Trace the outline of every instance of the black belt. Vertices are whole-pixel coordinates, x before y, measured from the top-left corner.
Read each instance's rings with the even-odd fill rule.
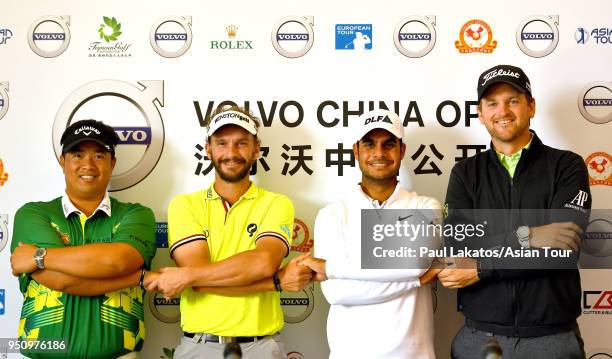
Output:
[[[268,335],[260,336],[243,336],[237,337],[223,336],[219,336],[212,334],[183,332],[184,337],[193,338],[199,336],[198,342],[202,341],[206,342],[223,343],[221,344],[230,343],[248,343],[256,341],[268,337]]]

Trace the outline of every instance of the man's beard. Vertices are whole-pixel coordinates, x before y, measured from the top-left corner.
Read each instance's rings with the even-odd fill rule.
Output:
[[[219,162],[214,159],[211,160],[212,164],[220,178],[225,181],[231,183],[235,183],[240,181],[249,175],[252,166],[255,160],[248,162],[242,157],[233,157],[235,158],[225,159]],[[233,175],[223,171],[221,167],[222,163],[231,161],[243,163],[244,167],[237,173]]]

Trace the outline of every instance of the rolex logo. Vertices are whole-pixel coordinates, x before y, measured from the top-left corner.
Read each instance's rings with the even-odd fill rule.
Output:
[[[210,48],[218,50],[249,50],[253,49],[253,40],[235,40],[239,28],[235,25],[228,25],[224,28],[227,34],[227,39],[223,40],[210,40]],[[241,33],[241,37],[243,37],[245,33]]]
[[[239,28],[234,25],[230,25],[226,27],[226,31],[229,38],[233,38],[236,36],[238,29]]]

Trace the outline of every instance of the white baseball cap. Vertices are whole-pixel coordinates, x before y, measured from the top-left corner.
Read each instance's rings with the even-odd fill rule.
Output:
[[[255,121],[248,116],[240,112],[231,110],[222,112],[213,117],[210,122],[207,131],[207,136],[210,136],[220,128],[223,126],[231,124],[236,125],[241,127],[253,135],[257,135],[257,127]]]
[[[370,131],[378,128],[386,130],[401,140],[404,134],[404,128],[402,122],[397,114],[391,111],[379,109],[380,110],[375,110],[365,113],[358,118],[354,133],[354,142],[358,142],[360,140]]]

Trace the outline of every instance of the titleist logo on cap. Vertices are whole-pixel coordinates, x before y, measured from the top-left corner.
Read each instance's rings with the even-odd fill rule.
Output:
[[[83,126],[75,130],[74,134],[77,135],[82,132],[84,135],[88,136],[93,132],[94,132],[98,135],[102,134],[101,133],[97,128],[89,126]]]
[[[480,85],[483,86],[490,80],[500,76],[505,76],[517,78],[517,79],[520,78],[520,74],[515,72],[513,72],[510,70],[499,69],[495,69],[484,75],[483,78],[484,81]]]

